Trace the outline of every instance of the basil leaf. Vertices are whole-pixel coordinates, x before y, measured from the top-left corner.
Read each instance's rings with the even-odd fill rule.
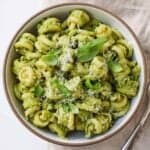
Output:
[[[102,85],[98,82],[94,84],[90,82],[92,81],[89,79],[88,78],[85,82],[85,85],[87,88],[95,90],[100,88],[101,86]]]
[[[52,51],[47,54],[42,56],[42,60],[47,64],[51,66],[55,66],[58,62],[58,56],[59,52],[56,50],[57,51]]]
[[[101,37],[101,38],[96,39],[79,48],[77,54],[78,60],[81,62],[85,62],[89,61],[93,58],[98,54],[100,49],[104,44],[107,40],[105,37]]]
[[[90,80],[91,79],[87,79],[85,82],[85,86],[90,89],[93,89],[93,86]]]
[[[64,111],[67,113],[70,111],[68,105],[68,103],[64,103],[60,106],[62,106]]]
[[[35,96],[38,96],[36,97],[41,96],[42,96],[44,92],[44,90],[40,84],[37,84],[35,87],[34,92]]]
[[[122,66],[118,63],[113,61],[109,61],[108,64],[109,69],[113,72],[116,73],[118,73],[122,71],[123,70]]]
[[[64,110],[66,113],[70,112],[74,114],[78,114],[79,113],[79,109],[78,108],[75,104],[69,103],[65,103],[63,104],[62,105],[62,106]]]
[[[69,90],[68,89],[65,85],[62,84],[59,80],[55,79],[53,82],[53,83],[64,96],[67,97],[71,96],[71,91]]]

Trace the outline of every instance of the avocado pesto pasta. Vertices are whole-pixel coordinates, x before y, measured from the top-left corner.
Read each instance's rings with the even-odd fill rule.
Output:
[[[119,31],[115,28],[110,26],[91,16],[87,11],[76,9],[71,11],[64,21],[52,16],[45,18],[36,25],[33,31],[24,33],[20,36],[14,45],[14,49],[18,53],[17,57],[13,61],[12,70],[16,78],[14,89],[15,96],[20,102],[24,111],[24,115],[27,120],[35,126],[39,128],[47,129],[51,132],[56,133],[60,138],[68,137],[70,133],[79,131],[85,133],[85,137],[89,138],[93,136],[102,134],[110,129],[118,118],[122,117],[128,112],[132,98],[135,97],[138,91],[139,83],[140,68],[137,63],[133,58],[134,49]]]

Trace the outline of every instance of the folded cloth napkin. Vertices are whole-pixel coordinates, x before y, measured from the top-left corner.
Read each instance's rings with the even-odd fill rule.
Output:
[[[131,1],[125,0],[85,0],[87,1],[81,0],[41,0],[41,8],[44,8],[52,5],[69,2],[78,2],[95,4],[100,6],[112,12],[117,15],[125,21],[131,28],[135,33],[140,41],[141,44],[145,53],[147,53],[147,58],[149,57],[149,66],[150,64],[150,58],[148,55],[149,52],[150,54],[150,0],[129,0]],[[98,144],[93,145],[89,146],[80,147],[74,148],[76,147],[68,147],[60,146],[49,143],[48,145],[48,149],[51,150],[120,150],[121,146],[126,140],[130,133],[134,127],[138,122],[141,116],[144,106],[144,102],[139,108],[137,112],[137,117],[133,118],[133,120],[122,130],[114,136],[107,140]],[[149,128],[150,123],[150,119],[149,119],[143,130],[143,131],[140,135],[136,140],[134,145],[133,150],[149,150],[150,144],[150,126]],[[149,72],[150,71],[150,67],[148,67]]]

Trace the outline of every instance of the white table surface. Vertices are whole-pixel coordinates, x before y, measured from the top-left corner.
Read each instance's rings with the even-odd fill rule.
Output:
[[[5,96],[2,85],[2,67],[3,61],[8,44],[15,32],[18,27],[28,18],[39,9],[39,0],[0,0],[0,74],[1,72],[0,79],[0,130],[0,150],[46,150],[47,148],[47,143],[44,141],[40,139],[31,133],[17,120],[15,116],[10,109]]]

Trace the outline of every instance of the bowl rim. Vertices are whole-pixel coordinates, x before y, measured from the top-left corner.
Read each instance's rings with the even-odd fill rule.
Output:
[[[35,135],[42,139],[52,143],[61,145],[66,146],[85,146],[97,143],[106,140],[114,135],[124,128],[131,120],[136,113],[140,104],[144,101],[142,98],[145,94],[147,86],[146,82],[147,80],[146,60],[146,59],[144,55],[144,51],[142,51],[142,47],[138,39],[133,31],[125,21],[124,21],[119,17],[110,11],[109,11],[101,6],[97,6],[96,4],[83,3],[79,2],[71,2],[69,3],[64,3],[51,6],[48,7],[39,11],[31,16],[31,17],[24,22],[15,33],[10,43],[7,48],[4,60],[3,69],[3,82],[5,94],[8,102],[11,108],[11,109],[17,118],[22,124],[24,126]],[[17,111],[14,107],[12,101],[12,99],[9,94],[8,90],[8,86],[6,82],[7,78],[6,77],[6,67],[8,55],[10,51],[10,49],[16,37],[21,30],[31,21],[36,17],[45,12],[51,9],[64,6],[68,6],[71,5],[69,6],[76,5],[88,6],[94,8],[99,9],[109,14],[119,21],[126,27],[133,37],[136,42],[136,43],[139,48],[142,59],[144,66],[143,65],[144,75],[144,79],[143,83],[144,87],[142,90],[142,93],[140,99],[141,99],[138,104],[135,110],[134,111],[125,123],[113,132],[108,135],[105,137],[100,139],[96,139],[92,141],[86,141],[82,143],[69,143],[69,140],[68,143],[52,139],[53,138],[49,138],[41,134],[33,129],[22,119]]]

